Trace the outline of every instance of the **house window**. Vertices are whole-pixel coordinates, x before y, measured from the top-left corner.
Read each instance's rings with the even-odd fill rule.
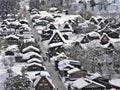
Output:
[[[42,82],[45,82],[45,80],[42,80]]]
[[[42,82],[41,84],[40,82],[39,86],[43,86]]]
[[[33,67],[33,69],[37,69],[37,67]]]
[[[48,83],[45,83],[44,86],[48,86]]]

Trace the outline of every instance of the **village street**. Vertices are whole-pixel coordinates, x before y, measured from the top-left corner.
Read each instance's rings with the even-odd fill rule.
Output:
[[[60,79],[59,74],[58,75],[57,70],[56,72],[54,67],[50,62],[46,61],[45,63],[46,69],[49,73],[51,76],[51,78],[55,86],[55,90],[62,90],[66,90],[64,85]],[[59,89],[57,89],[57,88],[58,88]]]
[[[21,0],[1,0],[0,3],[0,90],[120,90],[120,0]]]
[[[64,85],[60,79],[58,75],[59,75],[55,70],[54,66],[49,62],[47,60],[45,63],[44,61],[46,69],[51,76],[52,81],[55,86],[55,90],[59,90],[57,89],[62,90],[66,90]],[[39,45],[40,49],[42,52],[43,59],[44,58],[48,57],[44,54],[47,53],[47,49],[43,46],[41,40],[41,36],[39,36],[35,29],[33,27],[31,19],[29,14],[28,11],[26,11],[27,15],[26,13],[26,18],[27,18],[31,27],[33,35],[36,40],[38,40],[37,43]]]

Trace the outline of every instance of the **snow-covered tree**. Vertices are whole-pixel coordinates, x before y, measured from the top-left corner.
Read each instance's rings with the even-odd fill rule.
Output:
[[[82,49],[80,46],[80,45],[75,46],[77,45],[74,46],[66,50],[66,54],[71,57],[75,59],[80,60],[82,67],[90,72],[94,73],[97,72],[101,73],[104,76],[108,77],[109,79],[117,74],[116,73],[116,72],[120,73],[120,66],[119,62],[120,62],[119,58],[120,56],[119,54],[112,51],[108,49],[98,48],[89,48],[89,47],[86,49]]]
[[[31,9],[37,8],[35,9],[40,9],[40,0],[30,0],[29,5]]]
[[[5,84],[5,90],[30,90],[30,80],[26,77],[24,72],[24,68],[20,71],[22,71],[22,76],[20,75],[18,75],[14,77],[10,77],[6,79]],[[24,73],[24,74],[23,75],[23,73]]]
[[[17,12],[19,9],[19,3],[18,2],[20,1],[16,0],[0,0],[0,14],[2,17],[6,17],[7,15],[12,13],[13,14],[17,13]]]

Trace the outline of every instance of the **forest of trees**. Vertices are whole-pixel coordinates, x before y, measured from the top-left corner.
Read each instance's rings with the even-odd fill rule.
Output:
[[[80,60],[81,64],[83,68],[83,69],[88,70],[88,71],[93,73],[98,72],[102,74],[103,75],[108,76],[108,78],[110,78],[114,76],[115,75],[120,73],[120,62],[119,58],[120,58],[119,52],[114,51],[114,50],[99,48],[92,48],[84,49],[80,47],[82,46],[77,45],[73,46],[73,47],[66,50],[66,52],[67,56],[68,56],[76,60]]]
[[[17,13],[17,12],[19,9],[19,1],[17,0],[0,0],[0,16],[4,18],[7,18],[5,17],[9,14],[13,14]]]
[[[9,76],[10,77],[6,78],[5,85],[5,90],[30,90],[30,86],[31,88],[30,83],[31,83],[29,79],[30,78],[25,77],[27,76],[25,68],[24,67],[21,69],[21,73],[22,75],[13,76],[13,72],[12,69],[8,69],[7,72],[9,75]]]

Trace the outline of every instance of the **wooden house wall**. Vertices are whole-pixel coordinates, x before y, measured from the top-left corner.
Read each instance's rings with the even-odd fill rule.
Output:
[[[44,68],[40,66],[34,65],[27,67],[27,70],[30,71],[44,71]]]
[[[53,87],[52,86],[45,77],[42,77],[38,83],[35,88],[35,90],[53,90]]]

